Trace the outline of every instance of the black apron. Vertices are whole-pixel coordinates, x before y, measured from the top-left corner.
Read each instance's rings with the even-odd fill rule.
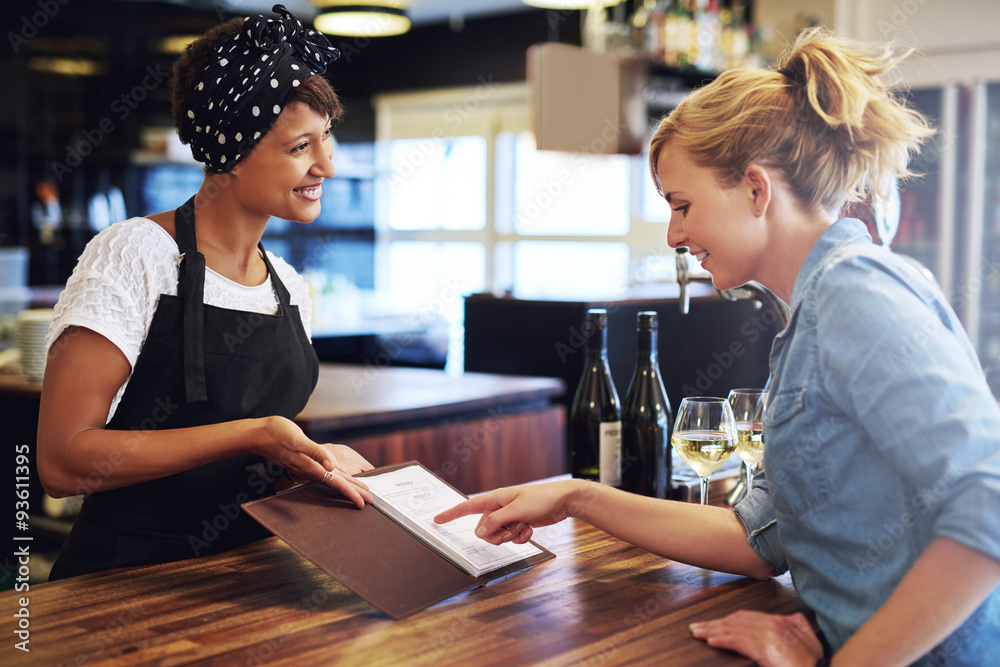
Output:
[[[144,431],[189,427],[274,415],[292,418],[304,408],[318,378],[318,360],[303,328],[298,308],[289,304],[289,293],[259,245],[279,306],[276,316],[214,307],[203,303],[205,260],[196,247],[193,198],[175,212],[176,240],[183,258],[179,269],[178,296],[160,295],[147,337],[115,414],[105,428],[124,431],[121,450],[93,466],[97,475],[145,444]],[[277,464],[255,455],[233,456],[166,477],[87,495],[80,513],[52,571],[50,580],[121,567],[166,562],[218,553],[270,535],[241,509],[241,503],[273,493],[273,482],[284,470]]]

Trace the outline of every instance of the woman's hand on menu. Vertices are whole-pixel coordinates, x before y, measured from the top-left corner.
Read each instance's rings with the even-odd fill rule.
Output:
[[[747,610],[741,610],[718,619],[690,624],[691,636],[705,641],[710,647],[734,651],[747,657],[763,667],[813,667],[823,655],[823,647],[808,619],[800,613],[789,615],[779,615]]]
[[[522,544],[531,539],[533,527],[545,526],[557,523],[570,516],[569,506],[574,493],[585,483],[578,480],[564,480],[539,484],[503,488],[469,499],[434,517],[435,522],[441,524],[469,514],[483,514],[476,528],[476,536],[488,542],[498,545],[507,542]]]
[[[373,467],[367,460],[351,448],[344,445],[320,445],[306,436],[299,426],[290,420],[282,417],[270,417],[264,419],[264,427],[267,434],[255,448],[255,452],[281,464],[295,478],[322,483],[339,491],[360,508],[367,502],[372,503],[372,497],[367,485],[352,476]]]
[[[339,463],[351,475],[371,470],[375,467],[359,453],[347,445],[325,443],[321,446],[331,452]]]

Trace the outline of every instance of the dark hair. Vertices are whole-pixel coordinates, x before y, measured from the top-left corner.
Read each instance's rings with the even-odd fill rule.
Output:
[[[189,144],[193,138],[193,129],[185,130],[184,118],[187,96],[200,80],[206,67],[217,58],[216,49],[219,42],[240,30],[244,24],[245,18],[237,17],[213,27],[189,45],[175,63],[172,72],[172,112],[182,143]],[[329,116],[331,120],[337,120],[343,115],[344,111],[339,99],[329,82],[321,75],[313,74],[303,79],[302,83],[295,89],[286,103],[301,102],[322,116]]]
[[[321,75],[314,74],[305,78],[295,90],[289,99],[288,104],[295,102],[301,102],[321,116],[329,116],[331,121],[335,121],[342,117],[344,110],[338,97],[330,83]]]

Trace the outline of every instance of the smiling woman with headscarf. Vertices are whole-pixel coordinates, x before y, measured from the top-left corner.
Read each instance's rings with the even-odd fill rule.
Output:
[[[42,482],[50,496],[89,494],[50,576],[55,579],[114,568],[178,560],[228,550],[268,534],[240,510],[240,503],[271,493],[283,472],[334,486],[359,506],[371,499],[367,488],[351,476],[372,466],[348,446],[313,443],[291,420],[304,406],[317,381],[318,362],[309,340],[310,305],[305,283],[287,263],[265,251],[260,241],[271,216],[307,224],[319,215],[322,182],[333,175],[330,123],[343,112],[335,93],[321,74],[339,54],[322,35],[304,26],[282,6],[276,5],[277,20],[257,15],[220,24],[188,47],[173,69],[173,109],[181,140],[191,145],[194,158],[205,165],[205,178],[197,194],[177,209],[119,222],[102,231],[86,248],[58,303],[50,331],[38,431],[38,463]]]

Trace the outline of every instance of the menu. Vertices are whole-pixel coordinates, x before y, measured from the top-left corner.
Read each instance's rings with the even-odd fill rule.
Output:
[[[464,496],[421,465],[415,464],[381,473],[362,475],[373,494],[374,506],[411,532],[440,554],[473,576],[479,576],[515,562],[542,553],[541,549],[531,543],[521,545],[510,543],[496,546],[479,539],[474,532],[479,520],[479,515],[468,515],[443,525],[434,523],[433,517],[465,500]]]
[[[442,526],[433,523],[433,516],[467,498],[416,461],[376,469],[360,475],[372,491],[375,502],[359,509],[336,490],[317,483],[306,484],[242,505],[251,516],[326,573],[391,617],[399,619],[467,590],[556,557],[538,543],[491,545],[473,535],[480,516],[468,516]]]

